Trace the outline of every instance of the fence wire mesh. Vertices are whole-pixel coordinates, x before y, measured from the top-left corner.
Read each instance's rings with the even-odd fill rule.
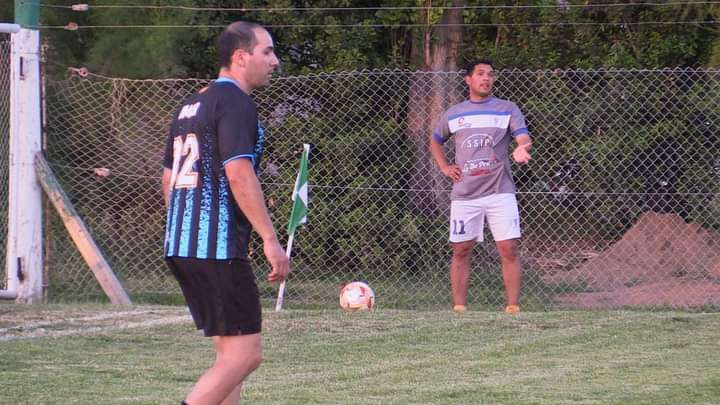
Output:
[[[525,113],[534,140],[533,159],[529,165],[514,168],[524,234],[521,251],[524,274],[523,306],[534,309],[632,307],[655,308],[718,308],[720,302],[720,190],[720,70],[610,70],[499,71],[495,95],[516,102]],[[334,306],[341,283],[364,279],[375,289],[379,306],[416,308],[449,305],[449,181],[432,165],[426,145],[434,121],[443,109],[465,97],[461,74],[379,70],[279,78],[255,95],[269,140],[260,177],[271,213],[281,238],[291,207],[290,197],[303,142],[314,144],[310,160],[310,223],[298,231],[293,248],[293,272],[287,289],[287,305]],[[171,115],[182,99],[208,83],[202,80],[141,80],[111,79],[90,75],[48,83],[47,150],[50,163],[113,269],[134,300],[162,301],[180,292],[162,260],[164,216],[160,187],[161,155]],[[103,294],[55,215],[50,214],[48,231],[49,291],[50,300],[95,299]],[[500,264],[489,234],[478,247],[473,258],[469,303],[477,307],[497,307],[505,303]],[[256,238],[249,253],[261,281],[268,268]],[[260,282],[262,298],[273,299],[276,289]]]
[[[0,285],[0,289],[7,289],[7,284],[6,264],[8,220],[9,190],[9,149],[10,129],[9,125],[10,121],[10,82],[11,78],[10,67],[10,57],[11,51],[9,34],[0,34],[0,181],[2,181],[0,188],[0,241],[2,241],[0,248],[0,273],[2,276],[2,285]]]

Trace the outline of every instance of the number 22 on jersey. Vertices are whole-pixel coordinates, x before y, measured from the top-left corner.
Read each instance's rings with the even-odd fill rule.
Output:
[[[191,133],[185,136],[184,142],[181,135],[174,138],[173,147],[173,160],[171,180],[170,184],[172,188],[196,188],[199,174],[194,169],[195,164],[199,158],[199,146],[197,138],[195,134]]]

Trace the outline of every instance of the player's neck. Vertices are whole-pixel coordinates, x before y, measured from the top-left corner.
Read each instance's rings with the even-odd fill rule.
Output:
[[[249,85],[242,75],[236,73],[229,69],[221,68],[218,77],[224,77],[234,81],[240,88],[244,92],[248,95],[250,95],[253,89]]]
[[[472,94],[472,92],[469,96],[469,100],[472,102],[477,103],[484,102],[489,100],[493,97],[492,93],[489,94],[485,96],[477,95],[479,94]]]

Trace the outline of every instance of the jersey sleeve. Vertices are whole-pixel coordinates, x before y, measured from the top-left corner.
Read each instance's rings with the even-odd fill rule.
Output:
[[[242,158],[247,158],[251,160],[254,166],[256,158],[254,150],[257,138],[257,111],[251,100],[242,97],[226,94],[217,107],[218,115],[216,125],[219,155],[223,166],[231,161]]]
[[[511,136],[514,138],[521,134],[530,135],[526,125],[524,116],[520,110],[517,105],[513,104],[512,107],[511,114],[510,123],[509,127]]]
[[[441,144],[447,142],[451,135],[448,119],[447,111],[445,111],[440,117],[437,122],[433,131],[432,135],[434,140]]]

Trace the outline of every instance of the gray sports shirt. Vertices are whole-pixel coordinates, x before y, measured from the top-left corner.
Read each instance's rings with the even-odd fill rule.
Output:
[[[434,139],[443,145],[451,136],[455,136],[455,162],[460,168],[462,172],[461,180],[453,185],[451,200],[470,200],[497,193],[515,193],[515,187],[510,169],[509,148],[510,139],[523,134],[529,134],[524,117],[516,104],[507,100],[491,97],[485,100],[478,102],[468,100],[452,106],[442,114],[437,123],[433,135]]]

